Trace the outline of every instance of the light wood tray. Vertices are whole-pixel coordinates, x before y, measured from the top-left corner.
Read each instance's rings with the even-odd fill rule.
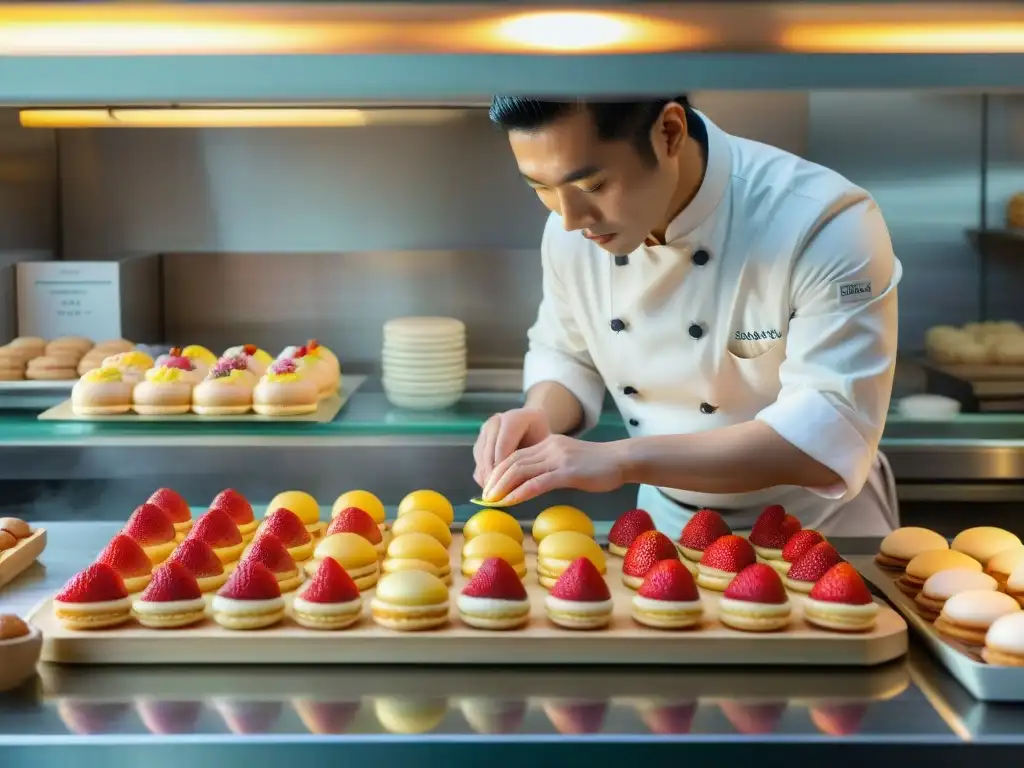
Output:
[[[320,401],[317,411],[311,414],[292,416],[265,416],[252,412],[240,415],[199,415],[194,413],[166,416],[146,416],[133,413],[118,415],[96,416],[85,416],[74,413],[70,399],[39,414],[38,419],[46,421],[107,422],[260,422],[303,422],[326,423],[332,421],[353,393],[366,380],[367,376],[352,375],[344,377],[342,391]]]
[[[28,537],[20,540],[13,548],[0,552],[0,588],[9,583],[34,563],[45,548],[47,540],[46,529],[36,527]]]
[[[29,619],[44,632],[43,660],[64,663],[95,664],[307,664],[315,663],[402,664],[521,664],[818,665],[873,666],[899,657],[907,653],[907,625],[895,611],[881,603],[876,629],[866,634],[840,634],[816,629],[802,622],[803,596],[791,594],[794,609],[790,629],[779,633],[755,634],[730,630],[716,621],[718,594],[704,591],[705,621],[698,631],[668,632],[641,627],[630,616],[632,591],[621,583],[621,559],[609,557],[607,580],[615,603],[612,623],[608,629],[591,632],[573,632],[550,624],[544,611],[545,590],[538,584],[533,546],[528,546],[526,584],[532,608],[529,624],[523,630],[508,632],[480,631],[460,623],[454,599],[466,582],[459,565],[462,536],[457,534],[451,546],[454,583],[451,592],[451,622],[442,629],[419,633],[400,633],[377,626],[370,617],[371,591],[364,594],[363,620],[354,627],[338,632],[318,632],[300,627],[288,618],[280,626],[253,632],[235,632],[221,628],[210,620],[187,629],[158,631],[132,624],[97,632],[67,631],[53,618],[51,599],[34,609]]]

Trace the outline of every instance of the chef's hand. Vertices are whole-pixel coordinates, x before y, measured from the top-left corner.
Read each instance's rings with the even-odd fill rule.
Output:
[[[484,489],[484,499],[499,499],[510,504],[518,504],[553,490],[567,488],[591,492],[610,492],[624,484],[624,464],[621,452],[621,442],[600,443],[580,440],[560,435],[552,435],[533,446],[517,450],[495,467]]]
[[[474,479],[483,489],[496,466],[518,449],[536,445],[551,435],[549,420],[544,411],[536,408],[519,408],[494,415],[484,423],[473,449],[473,453],[476,464]]]

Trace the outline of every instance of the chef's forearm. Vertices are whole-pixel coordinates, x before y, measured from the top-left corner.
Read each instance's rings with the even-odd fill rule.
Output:
[[[582,406],[578,399],[565,387],[557,382],[549,381],[543,381],[532,386],[527,393],[525,407],[538,409],[546,414],[551,432],[557,434],[567,434],[577,429],[582,423],[584,414]]]
[[[751,492],[782,485],[822,488],[833,486],[843,481],[836,473],[797,448],[763,422],[750,421],[741,424],[692,434],[640,437],[625,440],[620,443],[624,481],[703,493],[729,494]]]

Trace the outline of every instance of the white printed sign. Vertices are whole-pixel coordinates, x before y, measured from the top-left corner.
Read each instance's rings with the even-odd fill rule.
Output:
[[[95,340],[121,338],[120,271],[118,262],[93,262],[55,261],[51,262],[26,262],[17,264],[18,335],[23,336],[37,336],[48,339],[69,335],[83,336]]]

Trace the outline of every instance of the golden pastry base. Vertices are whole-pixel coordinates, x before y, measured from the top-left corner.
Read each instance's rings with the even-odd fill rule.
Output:
[[[34,528],[29,536],[21,540],[11,549],[0,551],[0,588],[14,579],[33,564],[45,549],[47,538],[46,530],[42,528]]]
[[[461,534],[456,536],[451,547],[454,582],[450,591],[451,621],[443,629],[414,633],[395,632],[374,624],[368,607],[374,591],[364,592],[363,619],[351,628],[329,633],[300,628],[290,617],[277,627],[251,632],[232,632],[208,620],[193,627],[175,630],[150,630],[133,623],[97,632],[67,631],[54,619],[49,598],[34,610],[29,619],[44,632],[43,661],[80,664],[462,664],[739,665],[805,665],[874,666],[905,655],[907,648],[907,625],[890,607],[881,604],[876,629],[866,634],[839,634],[816,629],[800,620],[804,597],[791,592],[793,619],[787,631],[768,634],[751,634],[728,629],[715,620],[719,595],[704,591],[705,621],[699,630],[661,631],[640,626],[630,616],[632,592],[621,583],[621,560],[609,557],[607,579],[615,605],[612,623],[607,629],[585,632],[560,629],[547,619],[544,607],[545,590],[537,583],[534,545],[527,541],[527,589],[531,603],[530,623],[522,630],[506,632],[476,630],[460,623],[455,600],[467,580],[460,573]]]

